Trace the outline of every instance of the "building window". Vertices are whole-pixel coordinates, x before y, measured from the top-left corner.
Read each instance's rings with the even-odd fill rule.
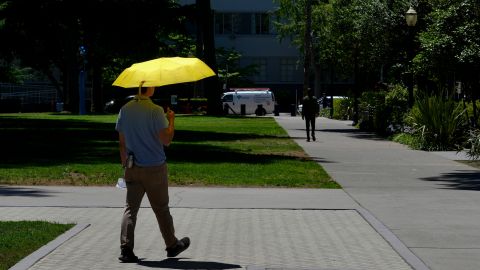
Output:
[[[267,81],[267,62],[266,58],[255,58],[257,59],[253,59],[252,63],[256,66],[257,70],[257,74],[254,75],[254,80],[257,81]]]
[[[265,34],[269,34],[270,32],[270,19],[268,14],[264,13],[258,13],[256,14],[255,15],[255,34],[259,34],[260,35]]]
[[[269,15],[265,13],[215,13],[215,34],[244,34],[248,35],[257,34],[261,35],[270,33],[270,22]]]
[[[241,13],[237,14],[232,14],[233,23],[234,29],[234,33],[239,34],[251,34],[251,25],[252,23],[251,18],[251,14],[247,13]]]
[[[216,13],[215,16],[215,33],[218,34],[231,34],[232,32],[232,17],[230,13]]]
[[[294,81],[294,76],[296,68],[296,58],[282,58],[280,62],[280,80],[284,82],[290,82]]]

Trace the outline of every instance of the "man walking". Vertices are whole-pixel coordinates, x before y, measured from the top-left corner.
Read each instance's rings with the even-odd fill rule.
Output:
[[[313,91],[309,87],[307,94],[308,95],[303,98],[302,105],[302,119],[305,119],[306,129],[307,140],[309,143],[310,139],[310,126],[311,128],[311,135],[314,142],[316,140],[315,133],[315,118],[318,117],[319,111],[319,105],[317,101],[317,98],[313,95]]]
[[[163,108],[153,103],[150,98],[154,92],[155,87],[142,88],[141,93],[121,108],[116,125],[116,129],[119,133],[119,144],[121,161],[125,169],[125,180],[127,188],[126,205],[122,221],[120,243],[121,253],[119,260],[123,262],[137,262],[138,258],[134,253],[134,234],[137,216],[143,197],[146,193],[157,220],[163,238],[166,246],[167,257],[175,257],[190,246],[190,240],[187,236],[179,241],[175,235],[173,221],[169,209],[168,180],[166,158],[164,150],[164,145],[168,146],[172,141],[174,134],[174,112],[169,109],[165,115]]]

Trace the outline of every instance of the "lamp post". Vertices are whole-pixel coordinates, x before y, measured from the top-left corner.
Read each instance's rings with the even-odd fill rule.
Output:
[[[413,55],[413,42],[414,34],[413,36],[414,31],[413,29],[415,26],[417,22],[417,12],[412,8],[414,7],[410,7],[406,13],[405,16],[406,22],[408,26],[409,47],[407,51],[409,64],[409,69],[407,73],[408,77],[407,78],[408,100],[408,104],[410,108],[413,106],[413,102],[414,98],[413,93],[413,83],[414,85],[413,73],[411,69],[412,65]]]

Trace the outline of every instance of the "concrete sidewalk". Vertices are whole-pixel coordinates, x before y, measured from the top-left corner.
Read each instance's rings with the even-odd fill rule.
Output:
[[[381,139],[371,134],[359,131],[351,126],[351,121],[339,121],[322,118],[317,119],[317,142],[306,142],[306,138],[304,123],[300,117],[280,116],[275,119],[300,146],[330,174],[359,205],[369,211],[392,231],[400,240],[432,269],[437,270],[468,269],[480,270],[480,171],[476,169],[451,160],[457,158],[465,160],[465,156],[451,152],[431,153],[411,150],[402,145]]]
[[[30,269],[139,269],[154,268],[177,269],[386,269],[412,269],[394,248],[401,249],[398,240],[390,238],[384,227],[342,190],[217,188],[171,188],[171,209],[178,235],[192,237],[192,247],[176,259],[166,259],[162,240],[152,210],[144,208],[140,211],[137,227],[135,252],[143,259],[140,264],[122,264],[118,262],[119,230],[125,191],[112,187],[34,187],[0,186],[0,216],[2,220],[46,220],[66,223],[87,224],[91,225],[33,265]],[[148,207],[145,199],[143,207]]]

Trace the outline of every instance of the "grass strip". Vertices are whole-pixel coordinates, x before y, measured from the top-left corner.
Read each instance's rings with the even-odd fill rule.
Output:
[[[174,142],[166,150],[169,167],[170,181],[171,185],[281,187],[339,188],[338,184],[332,180],[319,164],[311,160],[304,152],[271,117],[221,117],[178,115],[176,119],[176,128]],[[41,113],[39,114],[0,114],[0,144],[5,153],[0,158],[4,169],[0,170],[0,184],[33,185],[113,185],[123,172],[119,163],[118,150],[118,134],[114,129],[117,115],[84,116]]]
[[[65,224],[51,223],[43,221],[0,221],[0,270],[8,269],[27,256],[54,239],[74,226],[73,224]]]

